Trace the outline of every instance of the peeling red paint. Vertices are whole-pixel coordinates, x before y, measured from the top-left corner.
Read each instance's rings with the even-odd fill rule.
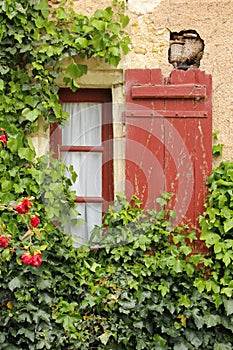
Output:
[[[126,110],[125,114],[126,132],[126,194],[132,194],[132,189],[139,196],[146,208],[152,208],[156,197],[160,196],[161,191],[174,192],[172,204],[177,213],[177,222],[188,222],[196,227],[198,217],[202,212],[207,192],[206,181],[211,172],[212,164],[212,103],[211,99],[212,87],[211,76],[197,69],[185,71],[173,70],[169,78],[163,78],[160,69],[134,69],[126,71]]]

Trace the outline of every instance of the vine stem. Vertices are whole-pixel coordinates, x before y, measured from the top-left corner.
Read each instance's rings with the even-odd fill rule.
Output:
[[[20,238],[21,242],[22,241],[28,237],[30,234],[31,236],[31,229],[28,229],[26,233],[21,237]]]

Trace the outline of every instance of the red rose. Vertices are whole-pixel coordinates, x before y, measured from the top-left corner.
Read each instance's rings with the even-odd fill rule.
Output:
[[[27,213],[32,206],[34,204],[27,198],[26,198],[21,202],[22,203],[18,205],[13,208],[20,214],[24,214]]]
[[[7,143],[7,135],[2,127],[1,129],[0,127],[0,131],[2,134],[0,136],[0,142],[4,143],[3,144],[4,147]]]
[[[3,135],[0,135],[0,141],[2,141],[2,142],[4,145],[4,147],[7,143],[7,138],[5,134],[1,134]]]
[[[24,253],[21,258],[22,263],[27,264],[31,264],[32,260],[32,255],[29,253]]]
[[[42,255],[38,253],[38,254],[33,255],[32,258],[31,265],[34,266],[40,266],[42,262],[41,256]]]
[[[31,218],[31,226],[33,227],[37,227],[40,222],[40,219],[38,217],[34,216]]]
[[[7,238],[5,236],[1,236],[0,239],[0,248],[6,248],[7,247],[9,243]]]
[[[32,261],[32,255],[30,253],[26,253],[21,256],[21,260],[23,264],[27,264],[30,265]]]
[[[41,256],[42,255],[38,253],[38,254],[31,255],[30,253],[24,253],[21,258],[22,263],[27,264],[33,266],[40,266],[42,262]]]
[[[21,204],[14,207],[14,209],[20,214],[24,214],[25,212]]]

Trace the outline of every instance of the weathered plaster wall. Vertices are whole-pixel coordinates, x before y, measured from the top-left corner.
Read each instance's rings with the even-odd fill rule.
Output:
[[[126,14],[132,19],[127,29],[131,38],[131,52],[124,58],[120,64],[119,69],[136,68],[161,68],[165,76],[168,76],[172,68],[168,61],[168,52],[170,31],[178,31],[192,29],[196,30],[204,41],[205,45],[204,55],[201,61],[200,69],[212,74],[213,78],[213,130],[220,130],[219,138],[219,142],[224,144],[224,151],[223,158],[233,160],[233,104],[232,100],[233,82],[233,28],[232,24],[233,6],[233,0],[194,0],[190,1],[186,0],[127,0]],[[92,14],[97,8],[103,8],[112,4],[112,0],[74,0],[73,3],[77,11],[88,14]],[[101,63],[92,64],[92,70],[101,70]]]

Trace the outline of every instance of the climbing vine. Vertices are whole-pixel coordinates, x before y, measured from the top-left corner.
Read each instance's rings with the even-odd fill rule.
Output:
[[[206,289],[211,290],[215,297],[217,305],[221,304],[224,300],[226,303],[226,297],[232,298],[233,292],[233,270],[232,266],[233,258],[233,241],[232,237],[233,231],[233,163],[229,161],[221,162],[221,163],[212,173],[208,181],[210,191],[206,205],[206,209],[200,218],[200,222],[202,229],[201,239],[204,240],[207,246],[210,250],[210,255],[212,259],[211,266],[212,273],[211,276],[212,278],[207,281],[196,281],[196,285],[200,291]],[[233,304],[231,300],[230,305],[231,303],[230,312],[233,313]]]
[[[169,194],[157,200],[162,210],[143,211],[136,196],[129,204],[124,196],[120,196],[104,217],[104,226],[95,228],[92,239],[101,249],[95,250],[85,247],[74,249],[71,237],[65,230],[66,225],[77,213],[74,193],[69,189],[77,176],[72,169],[47,155],[37,158],[30,134],[38,131],[38,121],[42,120],[47,129],[52,122],[64,123],[68,116],[59,104],[57,78],[62,75],[65,83],[73,90],[78,89],[78,79],[87,72],[87,66],[78,62],[77,57],[87,59],[92,57],[105,60],[110,64],[117,65],[122,55],[129,51],[129,38],[124,30],[129,22],[119,1],[114,0],[115,12],[111,7],[96,11],[90,18],[75,12],[65,0],[52,8],[46,0],[0,0],[0,229],[0,342],[2,350],[67,349],[144,349],[187,350],[191,349],[232,350],[233,313],[232,292],[232,229],[232,186],[233,176],[232,163],[224,162],[214,171],[209,180],[210,192],[204,213],[200,218],[201,238],[210,250],[206,257],[192,254],[192,242],[197,238],[194,231],[188,232],[188,227],[174,227],[169,223],[174,213],[165,209]]]
[[[25,0],[19,1],[7,0],[0,2],[0,44],[1,48],[0,61],[0,123],[7,133],[14,136],[26,132],[36,131],[35,121],[40,117],[49,122],[62,122],[67,118],[67,114],[63,111],[59,103],[58,92],[59,87],[56,83],[56,79],[60,73],[64,72],[64,83],[74,89],[78,87],[77,79],[87,72],[87,65],[78,63],[75,58],[100,58],[115,66],[119,63],[122,53],[126,54],[129,50],[129,37],[124,33],[124,28],[128,23],[128,17],[121,13],[116,13],[110,6],[104,10],[98,10],[89,18],[84,15],[76,13],[72,8],[64,7],[65,1],[61,1],[61,5],[51,9],[47,0]],[[66,57],[68,64],[64,66],[63,61]]]
[[[124,29],[128,22],[128,17],[124,15],[120,2],[115,2],[115,12],[110,6],[102,10],[98,10],[90,17],[77,13],[69,6],[69,2],[63,0],[51,8],[47,0],[7,0],[0,2],[0,123],[1,130],[0,169],[1,188],[0,201],[1,208],[7,208],[3,205],[12,206],[12,202],[19,200],[24,197],[35,197],[35,202],[39,201],[40,205],[35,203],[34,208],[41,210],[44,204],[44,211],[50,220],[62,217],[65,221],[65,212],[70,219],[70,212],[63,209],[66,202],[73,208],[74,195],[69,192],[67,186],[77,177],[70,167],[71,179],[65,179],[64,175],[66,167],[61,164],[54,165],[55,160],[44,157],[37,159],[34,147],[29,134],[38,132],[38,122],[42,121],[44,127],[49,128],[50,123],[55,122],[62,124],[69,116],[63,110],[59,100],[57,79],[59,75],[63,75],[64,83],[73,90],[78,88],[78,78],[87,72],[87,65],[78,63],[76,58],[99,58],[115,66],[119,63],[122,54],[126,54],[129,49],[129,38],[125,33]],[[54,205],[45,205],[52,202]]]
[[[63,83],[73,90],[78,89],[78,79],[87,72],[87,65],[78,63],[77,58],[85,59],[94,58],[104,60],[115,67],[119,62],[122,54],[126,54],[129,49],[129,39],[124,29],[129,21],[119,1],[114,1],[113,7],[98,10],[90,17],[75,12],[69,5],[69,1],[60,0],[53,6],[46,0],[0,0],[0,339],[1,349],[69,349],[69,336],[65,334],[63,326],[53,320],[52,312],[61,298],[72,299],[74,285],[71,278],[75,273],[75,263],[81,256],[73,247],[73,242],[69,233],[65,230],[67,222],[77,223],[78,219],[71,219],[78,216],[75,202],[76,194],[69,188],[78,176],[74,172],[72,166],[68,168],[58,160],[51,158],[48,154],[37,158],[31,135],[37,132],[41,123],[45,129],[49,129],[51,123],[55,122],[62,125],[68,117],[60,105],[57,80],[59,76],[63,76]]]

